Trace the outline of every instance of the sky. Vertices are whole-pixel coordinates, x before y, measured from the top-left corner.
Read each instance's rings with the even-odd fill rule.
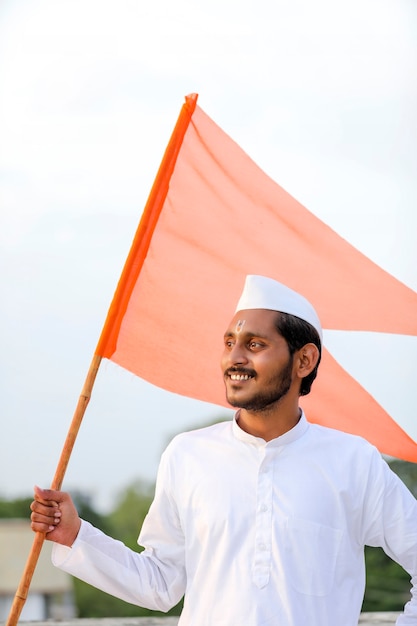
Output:
[[[331,0],[154,0],[146,3],[135,0],[2,0],[0,7],[0,347],[0,497],[30,496],[34,484],[49,485],[123,265],[165,148],[186,94],[199,93],[198,103],[276,182],[358,249],[411,288],[417,291],[417,7],[413,0],[352,0],[348,3]],[[62,487],[85,491],[104,512],[112,507],[120,490],[137,478],[154,482],[161,452],[173,434],[232,414],[226,410],[161,391],[108,361],[103,361]],[[417,440],[417,423],[412,394],[417,366],[417,338],[374,334],[325,332],[325,343],[332,353]]]

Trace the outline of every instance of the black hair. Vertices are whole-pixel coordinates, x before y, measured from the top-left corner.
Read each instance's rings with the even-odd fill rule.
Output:
[[[278,312],[275,321],[275,326],[277,330],[283,337],[286,340],[291,356],[298,350],[308,343],[312,343],[317,346],[319,353],[319,358],[317,364],[310,374],[302,379],[300,389],[300,396],[306,395],[310,392],[311,386],[317,375],[318,368],[321,358],[321,341],[318,333],[312,325],[302,319],[290,314]]]

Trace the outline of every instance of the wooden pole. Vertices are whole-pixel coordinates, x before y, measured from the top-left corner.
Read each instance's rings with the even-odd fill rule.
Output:
[[[101,361],[102,357],[95,354],[92,361],[70,425],[53,480],[51,484],[51,489],[60,490],[80,426],[90,399],[96,377]],[[31,582],[45,538],[45,533],[35,532],[34,539],[14,600],[8,618],[6,622],[6,626],[15,626],[17,623],[26,600]]]

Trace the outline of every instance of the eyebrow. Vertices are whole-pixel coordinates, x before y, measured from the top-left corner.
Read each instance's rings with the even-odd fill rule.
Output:
[[[245,330],[238,333],[237,333],[232,330],[227,330],[224,335],[224,338],[234,337],[236,336],[248,338],[249,337],[254,337],[267,340],[269,337],[262,332],[258,332],[249,330]]]

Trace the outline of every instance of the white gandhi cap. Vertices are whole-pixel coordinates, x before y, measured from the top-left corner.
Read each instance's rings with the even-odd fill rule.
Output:
[[[322,343],[322,330],[319,318],[315,310],[308,300],[298,293],[279,282],[270,278],[258,275],[248,275],[246,278],[244,288],[236,308],[236,312],[241,310],[252,309],[266,309],[291,314],[311,324],[317,331]]]

